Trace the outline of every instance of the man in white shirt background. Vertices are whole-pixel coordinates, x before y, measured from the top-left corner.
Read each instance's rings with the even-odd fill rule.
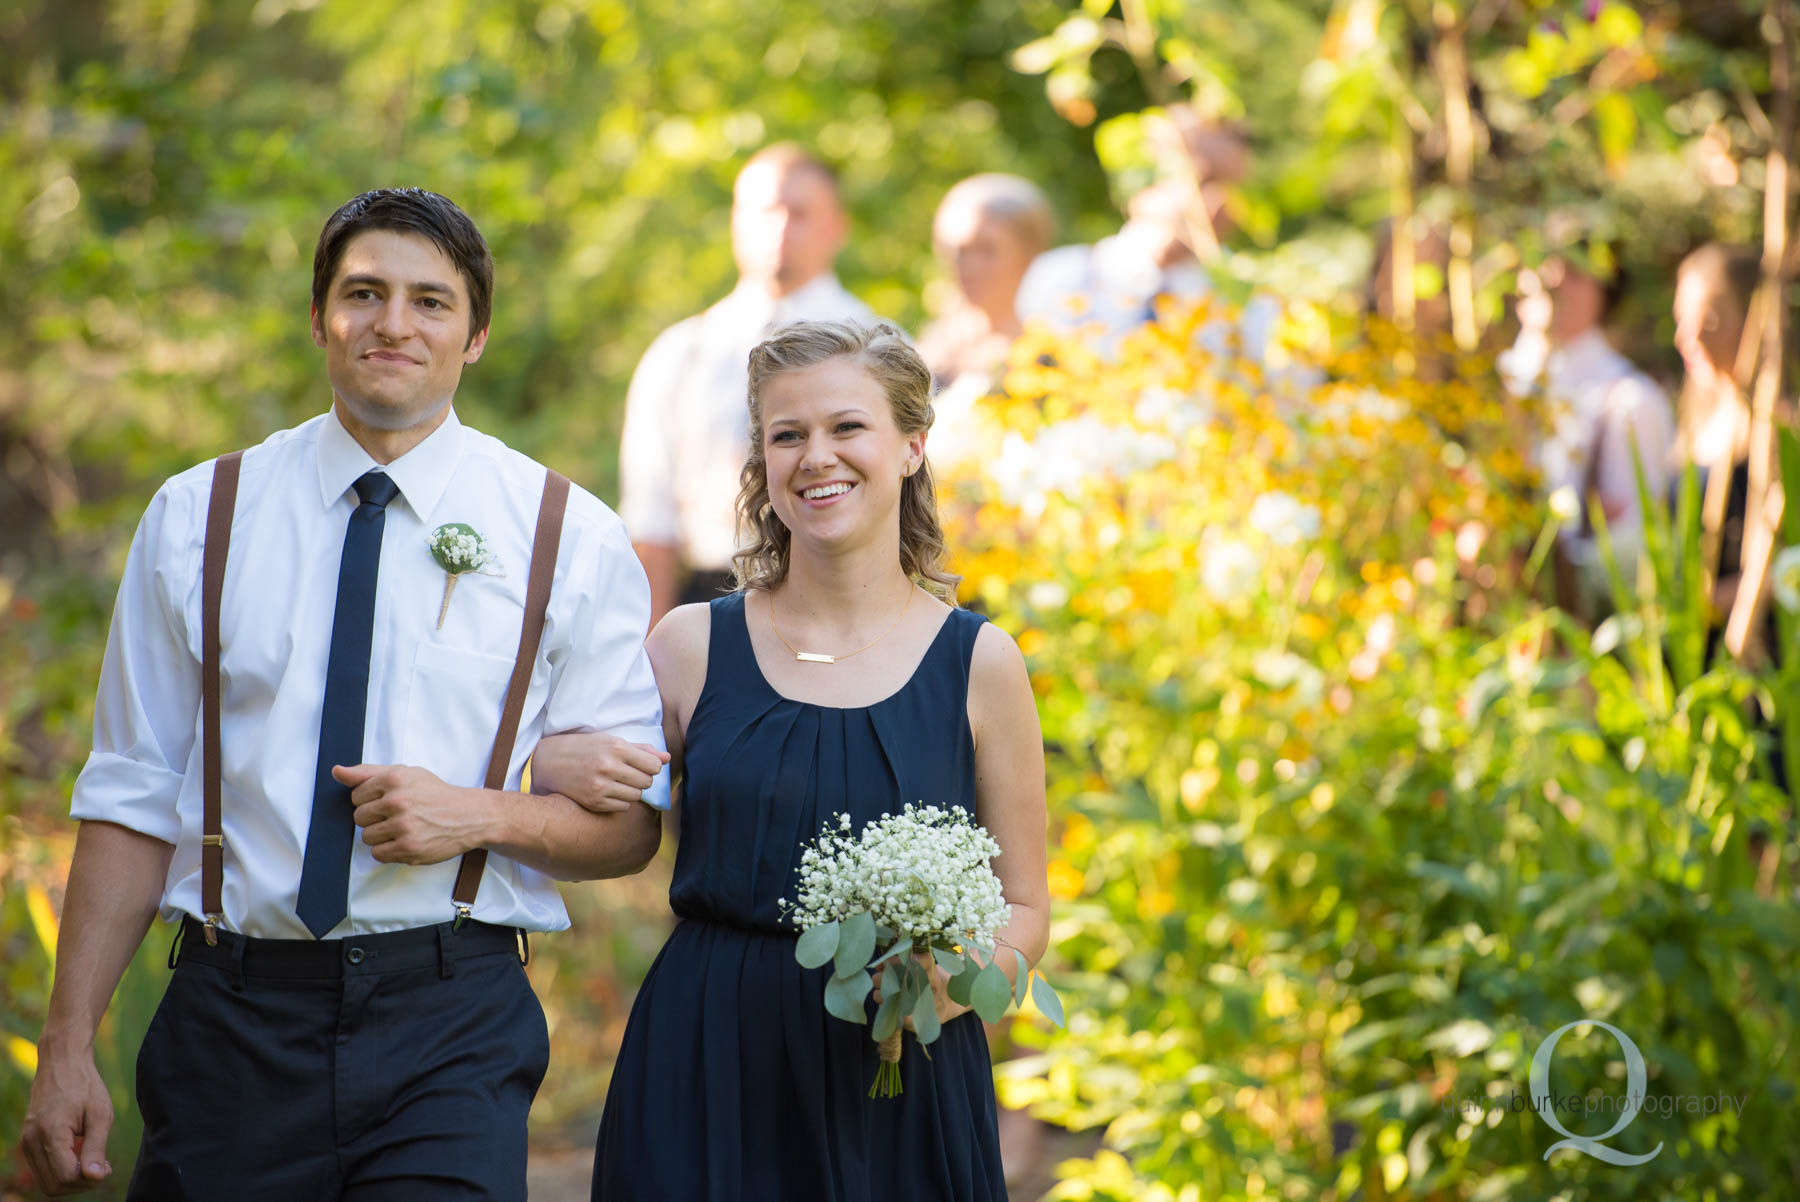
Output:
[[[1249,173],[1250,153],[1246,140],[1233,129],[1203,121],[1190,108],[1178,105],[1143,115],[1142,163],[1113,165],[1118,188],[1124,193],[1125,221],[1118,232],[1094,244],[1058,247],[1037,257],[1021,282],[1015,304],[1021,321],[1042,321],[1061,331],[1088,331],[1102,350],[1110,349],[1126,334],[1156,319],[1156,303],[1164,297],[1193,302],[1215,293],[1210,267],[1229,228],[1229,191]],[[1238,323],[1251,358],[1261,361],[1281,308],[1271,297],[1257,296],[1246,305]],[[1203,333],[1222,350],[1226,325],[1218,323]]]
[[[1644,521],[1632,458],[1635,447],[1653,505],[1668,497],[1675,428],[1673,408],[1661,387],[1610,344],[1603,324],[1624,286],[1624,277],[1597,243],[1595,271],[1610,270],[1610,283],[1584,268],[1572,253],[1550,258],[1539,268],[1522,272],[1517,310],[1521,331],[1513,347],[1501,355],[1499,365],[1509,389],[1521,395],[1540,388],[1549,408],[1548,430],[1534,453],[1547,495],[1573,499],[1580,512],[1560,528],[1557,549],[1569,568],[1564,577],[1574,591],[1564,602],[1590,614],[1607,586],[1596,533],[1587,510],[1591,499],[1598,499],[1616,557],[1628,581],[1635,579],[1635,562],[1643,547]]]
[[[731,558],[737,548],[736,499],[748,447],[747,360],[751,349],[780,326],[806,320],[877,320],[871,310],[842,287],[832,268],[848,237],[849,221],[833,171],[797,145],[782,143],[763,148],[746,163],[735,181],[731,219],[732,248],[740,276],[735,290],[712,307],[667,329],[647,349],[629,385],[621,444],[620,512],[651,584],[652,625],[675,604],[708,600],[729,587]]]
[[[106,1179],[111,1107],[92,1055],[95,1029],[153,916],[183,924],[174,975],[144,1041],[137,1080],[145,1135],[128,1197],[148,1199],[524,1196],[526,1115],[549,1058],[543,1014],[519,965],[524,933],[569,925],[554,882],[634,873],[655,853],[667,796],[659,697],[644,650],[649,593],[619,518],[582,489],[569,489],[557,552],[531,573],[542,499],[557,491],[542,466],[460,423],[451,405],[463,370],[487,344],[493,268],[485,242],[469,218],[441,195],[405,188],[363,193],[326,222],[314,262],[312,329],[334,394],[330,411],[243,453],[224,531],[208,526],[216,465],[204,464],[167,481],[145,512],[126,563],[98,691],[93,752],[75,785],[71,812],[81,823],[66,893],[53,990],[21,1145],[38,1182],[53,1193],[79,1192]],[[525,759],[542,735],[597,730],[627,741],[612,793],[576,800],[517,792]],[[446,571],[430,550],[433,531],[453,522],[469,527],[489,552],[486,570],[462,577],[445,607]],[[550,586],[540,642],[526,654],[527,578]],[[202,585],[209,541],[230,533],[221,593]],[[457,862],[477,850],[489,855],[465,900]],[[509,691],[521,697],[516,737],[495,733]],[[479,788],[490,754],[502,788]]]

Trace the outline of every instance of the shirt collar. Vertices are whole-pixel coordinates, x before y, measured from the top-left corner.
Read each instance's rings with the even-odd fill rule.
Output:
[[[452,406],[439,427],[399,459],[385,465],[379,465],[341,424],[334,409],[324,415],[317,443],[318,470],[322,504],[329,509],[369,470],[380,468],[392,479],[406,503],[421,520],[427,520],[444,492],[462,451],[464,428]]]
[[[784,325],[795,321],[828,319],[841,313],[843,297],[847,296],[834,272],[827,269],[797,290],[778,299],[770,297],[762,287],[741,281],[722,304],[733,314],[739,315],[752,324]]]

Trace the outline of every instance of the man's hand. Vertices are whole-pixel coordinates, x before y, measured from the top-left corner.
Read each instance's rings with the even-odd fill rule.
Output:
[[[492,807],[485,791],[452,786],[424,768],[362,764],[332,768],[335,780],[352,788],[351,800],[355,808],[354,819],[377,862],[428,865],[447,861],[490,842]]]
[[[60,1197],[85,1192],[106,1179],[113,1170],[104,1153],[114,1114],[109,1094],[97,1070],[90,1047],[84,1054],[43,1052],[32,1086],[19,1147],[39,1187],[49,1196]]]
[[[605,732],[551,735],[540,742],[532,758],[532,792],[562,794],[593,813],[622,812],[638,802],[671,757],[668,753],[647,744],[633,743]]]

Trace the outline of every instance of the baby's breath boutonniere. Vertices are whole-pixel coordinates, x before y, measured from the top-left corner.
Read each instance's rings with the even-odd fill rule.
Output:
[[[487,545],[484,537],[468,524],[459,522],[440,525],[430,537],[429,546],[433,558],[446,571],[446,581],[437,624],[438,629],[442,628],[456,583],[461,575],[474,573],[503,576],[497,557]]]

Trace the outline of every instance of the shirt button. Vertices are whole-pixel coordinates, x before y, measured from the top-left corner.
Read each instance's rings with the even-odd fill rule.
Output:
[[[364,961],[366,952],[360,946],[350,946],[346,952],[346,960],[352,965],[358,965]]]

